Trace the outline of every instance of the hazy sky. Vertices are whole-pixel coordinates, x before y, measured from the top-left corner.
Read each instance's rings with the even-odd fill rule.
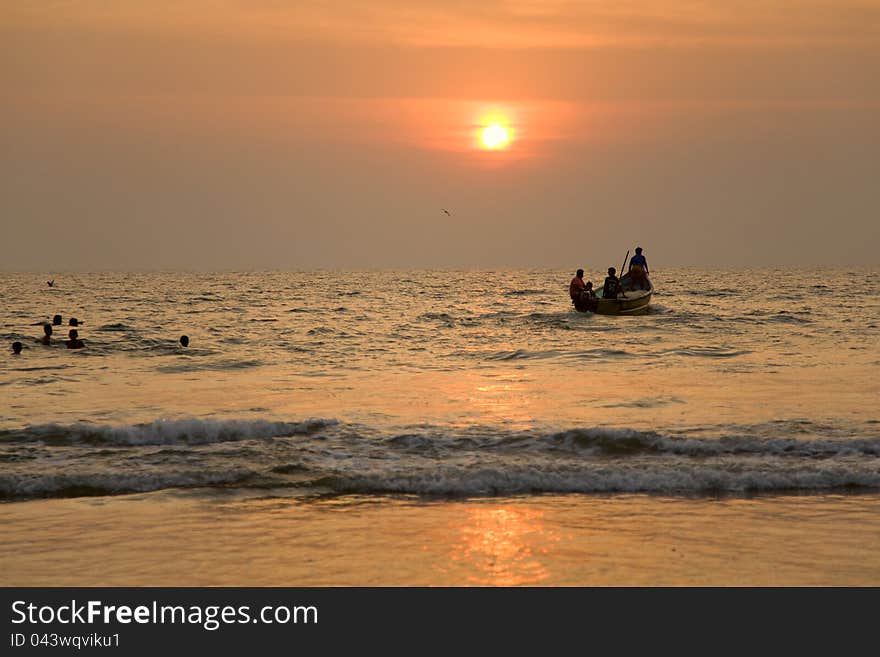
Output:
[[[413,0],[327,1],[237,0],[0,0],[0,268],[53,272],[71,269],[548,266],[597,270],[620,262],[626,249],[641,244],[655,265],[880,264],[880,0],[586,0],[581,2]],[[481,149],[480,129],[497,121],[512,138],[505,149]]]

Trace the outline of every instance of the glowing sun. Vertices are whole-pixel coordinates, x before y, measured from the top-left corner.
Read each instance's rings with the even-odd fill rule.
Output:
[[[481,141],[485,148],[493,150],[500,149],[506,147],[510,140],[510,135],[508,129],[497,123],[493,123],[482,130],[481,137]]]

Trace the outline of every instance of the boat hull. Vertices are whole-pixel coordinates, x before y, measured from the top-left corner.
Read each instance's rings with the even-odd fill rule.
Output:
[[[647,290],[631,290],[631,282],[628,274],[621,278],[621,283],[625,291],[625,296],[615,299],[604,299],[602,286],[596,292],[597,298],[589,302],[574,301],[575,308],[580,312],[592,312],[605,315],[639,315],[647,313],[653,293],[653,286],[648,279],[649,286]]]

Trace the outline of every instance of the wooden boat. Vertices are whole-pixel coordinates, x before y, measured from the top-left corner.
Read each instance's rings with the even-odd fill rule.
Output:
[[[585,302],[578,300],[573,302],[576,309],[581,312],[593,312],[606,315],[639,315],[647,312],[654,289],[650,279],[645,279],[648,284],[648,289],[632,289],[632,281],[628,272],[620,280],[625,293],[616,299],[604,299],[602,286],[596,290],[596,299],[589,302]]]

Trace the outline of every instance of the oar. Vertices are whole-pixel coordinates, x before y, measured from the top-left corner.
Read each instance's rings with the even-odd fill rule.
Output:
[[[621,281],[624,275],[624,272],[629,255],[630,252],[628,248],[625,257],[624,262],[619,275],[618,280]],[[625,298],[625,293],[623,289],[622,282],[620,285],[620,293],[623,293]],[[619,301],[621,299],[616,299]]]

